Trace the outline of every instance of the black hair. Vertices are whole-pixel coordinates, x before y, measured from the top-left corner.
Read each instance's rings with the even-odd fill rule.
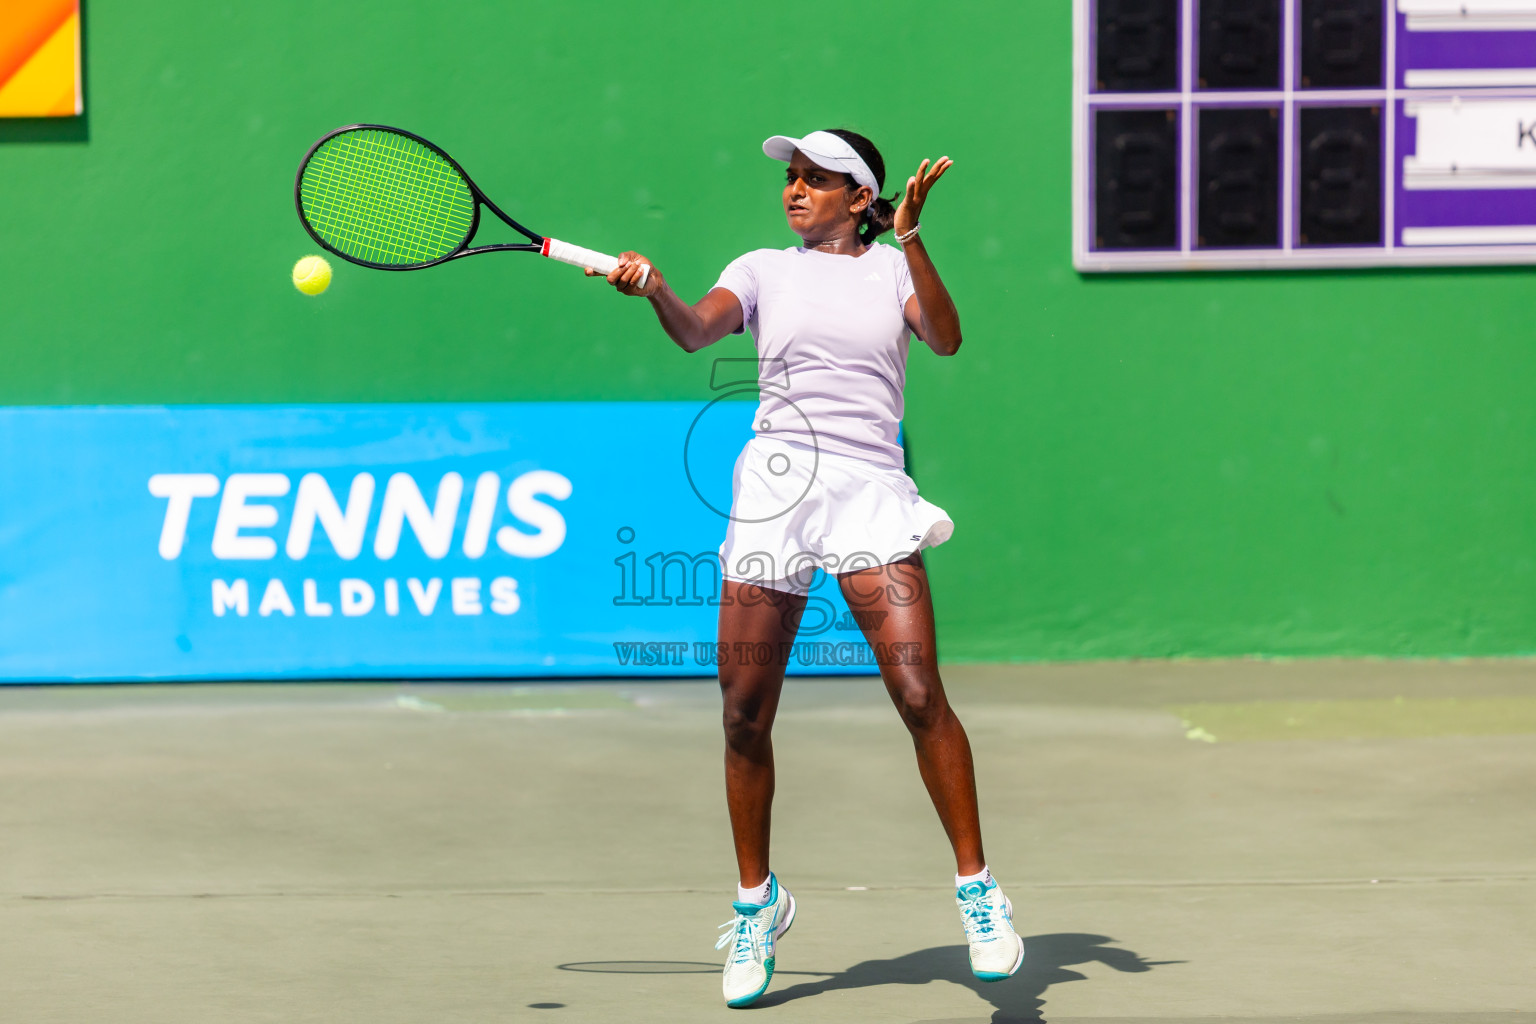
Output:
[[[825,129],[830,133],[846,141],[866,164],[876,180],[876,195],[862,213],[860,240],[867,245],[872,244],[879,235],[891,229],[895,223],[896,208],[892,200],[882,198],[878,193],[884,186],[885,168],[883,158],[874,143],[865,136],[847,129]],[[849,176],[846,189],[851,192],[861,187]]]

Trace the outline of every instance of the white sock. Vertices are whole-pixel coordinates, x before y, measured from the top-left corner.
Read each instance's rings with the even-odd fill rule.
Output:
[[[761,906],[767,906],[770,897],[772,877],[771,873],[761,884],[750,888],[744,888],[738,884],[738,902],[755,904]]]
[[[957,889],[961,888],[968,884],[976,882],[988,882],[992,881],[992,877],[987,866],[984,865],[980,872],[972,875],[961,875],[957,874],[955,877],[955,885]]]

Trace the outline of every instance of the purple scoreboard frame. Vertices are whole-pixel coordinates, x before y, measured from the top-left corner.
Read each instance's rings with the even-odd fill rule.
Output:
[[[1281,0],[1279,89],[1201,89],[1195,81],[1199,0],[1178,0],[1177,91],[1119,92],[1097,90],[1095,28],[1100,0],[1074,0],[1073,125],[1073,257],[1078,271],[1096,272],[1536,263],[1536,0],[1382,0],[1382,81],[1373,88],[1305,88],[1301,85],[1299,24],[1301,0]],[[1304,110],[1345,106],[1375,109],[1381,137],[1380,236],[1375,244],[1307,244],[1298,224],[1301,157],[1297,128]],[[1205,110],[1244,107],[1270,107],[1278,120],[1278,245],[1207,247],[1198,233],[1199,172],[1198,119]],[[1103,244],[1094,224],[1095,115],[1098,111],[1162,109],[1173,124],[1176,221],[1173,246],[1155,248]]]

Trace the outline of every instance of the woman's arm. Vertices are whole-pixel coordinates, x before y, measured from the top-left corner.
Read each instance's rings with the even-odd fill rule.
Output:
[[[605,278],[623,294],[648,298],[664,330],[677,345],[688,352],[695,352],[742,328],[744,316],[737,295],[724,288],[714,288],[695,305],[689,306],[669,287],[662,274],[652,265],[645,287],[638,285],[642,267],[651,264],[638,252],[621,253],[619,266]],[[588,270],[588,276],[598,276],[595,272]]]
[[[908,299],[904,312],[910,327],[936,353],[942,356],[953,355],[958,351],[962,340],[958,311],[948,291],[919,238],[913,238],[903,247],[916,294]]]
[[[904,313],[909,326],[936,353],[942,356],[953,355],[958,351],[962,340],[958,311],[919,235],[909,240],[903,246],[915,293],[906,303]],[[896,234],[905,234],[917,226],[922,207],[932,186],[954,163],[947,157],[942,157],[930,167],[927,158],[920,163],[916,175],[909,179],[903,203],[897,210],[895,228]]]

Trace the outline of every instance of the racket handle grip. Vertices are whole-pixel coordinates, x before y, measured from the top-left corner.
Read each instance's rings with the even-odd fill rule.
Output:
[[[545,238],[541,251],[543,255],[568,264],[593,270],[606,275],[618,267],[619,261],[615,257],[550,238]],[[639,284],[644,288],[649,278],[649,265],[643,265]]]

